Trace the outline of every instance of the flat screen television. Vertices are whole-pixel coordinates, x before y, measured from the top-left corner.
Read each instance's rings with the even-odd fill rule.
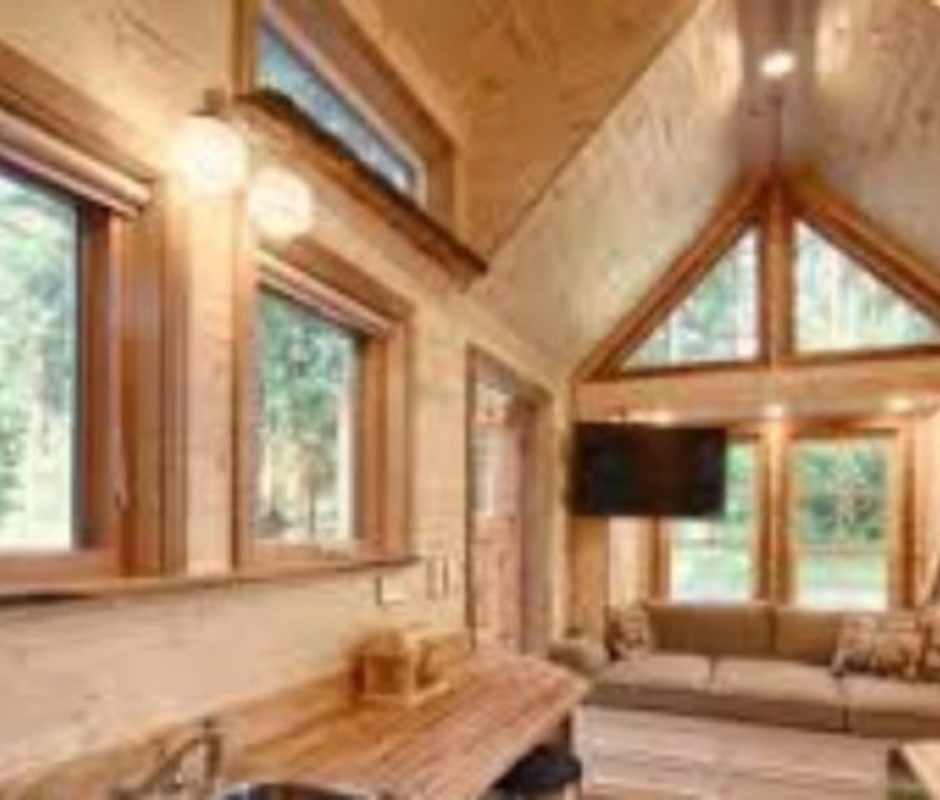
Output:
[[[577,515],[592,517],[671,517],[692,518],[713,517],[722,513],[725,503],[726,481],[725,463],[728,439],[726,430],[718,428],[690,427],[658,427],[628,424],[581,424],[576,427],[570,486],[572,511]]]

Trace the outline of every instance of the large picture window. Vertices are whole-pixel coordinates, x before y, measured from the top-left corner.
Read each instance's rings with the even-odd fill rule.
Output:
[[[897,492],[891,477],[893,439],[889,436],[867,435],[824,439],[805,438],[794,441],[790,453],[791,495],[789,525],[793,577],[791,590],[797,604],[810,607],[880,609],[888,606],[890,598],[890,553],[897,516],[896,502]]]
[[[895,420],[791,423],[784,427],[766,426],[741,428],[729,448],[727,460],[727,492],[724,513],[716,519],[659,521],[651,524],[652,546],[648,548],[652,593],[677,602],[737,602],[761,598],[813,609],[877,610],[905,604],[911,599],[913,546],[905,533],[912,521],[902,499],[914,491],[911,475],[913,450],[903,418]]]
[[[76,546],[77,516],[78,401],[79,347],[79,302],[81,279],[81,217],[77,202],[14,173],[0,171],[0,394],[0,554],[68,552]]]
[[[361,347],[358,336],[292,299],[269,290],[262,290],[258,304],[259,428],[256,519],[254,528],[261,539],[296,544],[341,545],[352,541],[356,534],[354,511],[357,488],[355,474],[357,459],[356,425]]]
[[[728,482],[725,509],[722,517],[712,520],[681,520],[668,525],[670,556],[670,598],[682,601],[745,601],[754,594],[756,573],[755,568],[760,520],[758,483],[760,478],[758,453],[759,445],[753,441],[739,441],[730,446],[727,459]]]

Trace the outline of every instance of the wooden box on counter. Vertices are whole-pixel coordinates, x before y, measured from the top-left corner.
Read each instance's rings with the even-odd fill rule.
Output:
[[[383,631],[372,636],[363,644],[359,652],[359,668],[361,697],[363,701],[394,705],[413,706],[447,691],[452,685],[452,676],[469,654],[469,641],[464,633],[435,633],[420,626]]]

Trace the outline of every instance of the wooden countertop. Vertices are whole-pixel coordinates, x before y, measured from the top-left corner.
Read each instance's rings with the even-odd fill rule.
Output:
[[[931,797],[940,798],[940,741],[921,741],[903,745],[901,749],[903,755],[909,766]]]
[[[563,723],[586,693],[588,684],[568,672],[534,657],[483,655],[474,657],[464,668],[453,690],[414,708],[388,708],[370,705],[358,706],[331,719],[311,721],[246,750],[238,760],[233,775],[238,779],[346,784],[389,792],[398,800],[477,800],[516,760]]]

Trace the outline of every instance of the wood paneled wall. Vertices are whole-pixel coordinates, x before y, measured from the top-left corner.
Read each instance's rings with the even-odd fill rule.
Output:
[[[91,749],[106,748],[129,737],[278,688],[340,665],[355,637],[391,620],[415,621],[452,629],[464,623],[463,566],[465,515],[464,435],[466,354],[468,343],[479,344],[558,397],[553,433],[556,443],[564,425],[566,406],[561,366],[508,330],[483,307],[456,289],[420,251],[336,186],[318,183],[318,235],[326,245],[415,304],[413,533],[420,564],[387,576],[396,589],[379,602],[375,573],[317,581],[297,579],[282,584],[223,588],[142,598],[100,600],[70,606],[0,611],[0,771],[4,776]],[[159,153],[166,153],[179,118],[199,106],[203,89],[227,85],[231,74],[230,3],[157,3],[146,0],[110,0],[89,4],[37,1],[0,4],[0,37],[112,110]],[[180,232],[177,257],[186,270],[188,295],[185,310],[187,378],[183,482],[186,488],[182,560],[191,574],[225,571],[231,562],[233,470],[233,280],[237,217],[227,201],[194,203],[174,189]],[[560,573],[563,542],[560,505],[554,489],[554,512],[546,530],[554,558],[551,568]],[[428,589],[428,561],[444,560],[453,579],[445,593]],[[555,599],[555,626],[561,614]]]
[[[827,0],[821,4],[815,44],[816,58],[813,92],[812,159],[827,181],[871,216],[934,263],[940,263],[940,230],[935,221],[940,192],[940,68],[935,54],[940,35],[940,13],[927,2],[907,0]]]

